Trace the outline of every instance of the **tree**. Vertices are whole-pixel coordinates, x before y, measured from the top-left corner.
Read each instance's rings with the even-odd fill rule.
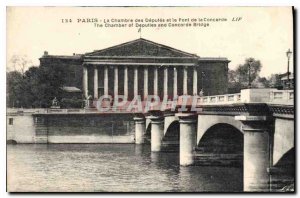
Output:
[[[20,103],[22,100],[22,98],[24,90],[24,79],[21,73],[17,71],[13,71],[8,73],[7,74],[7,89],[6,87],[7,95],[7,105],[11,107],[19,107]]]
[[[40,83],[39,92],[44,96],[41,100],[43,105],[45,106],[49,106],[51,104],[51,100],[55,97],[57,97],[57,99],[61,99],[63,92],[63,90],[61,89],[66,82],[66,78],[65,77],[67,74],[67,70],[59,65],[51,65],[53,66],[41,67],[39,69],[39,85]]]
[[[259,74],[261,70],[262,66],[260,61],[253,58],[247,58],[243,64],[237,65],[239,66],[235,69],[237,70],[230,70],[228,74],[229,84],[229,91],[232,92],[239,92],[241,89],[246,88],[248,87],[249,79],[249,63],[250,65],[250,82],[252,86],[253,87],[257,86],[256,85],[254,82],[253,86],[252,84],[255,80],[259,78]]]
[[[272,75],[268,78],[269,84],[270,87],[275,88],[282,89],[282,84],[281,79],[279,74],[270,74]]]
[[[61,98],[62,94],[62,90],[61,88],[65,82],[66,71],[58,65],[54,65],[50,67],[36,67],[32,66],[23,74],[18,71],[14,71],[7,73],[7,105],[10,107],[21,107],[28,108],[43,107],[43,108],[51,106],[51,101],[54,97]]]
[[[266,88],[270,87],[270,83],[268,79],[265,77],[257,77],[252,83],[252,87],[255,88]]]
[[[261,64],[259,60],[255,60],[254,58],[249,58],[247,59],[246,59],[244,64],[238,66],[237,70],[236,71],[237,76],[238,80],[242,85],[243,87],[247,87],[249,82],[249,64],[250,66],[250,83],[251,83],[258,77],[261,70],[262,65]]]
[[[259,60],[256,60],[252,58],[249,58],[245,60],[244,64],[240,64],[236,69],[237,70],[229,70],[228,75],[229,89],[229,93],[235,93],[240,92],[240,90],[248,87],[249,79],[249,64],[251,61],[250,72],[250,77],[251,87],[254,88],[277,88],[281,90],[282,86],[279,74],[272,74],[268,77],[261,77],[259,76],[262,66]]]
[[[23,75],[24,75],[26,68],[27,66],[28,68],[28,65],[32,63],[28,58],[26,55],[13,55],[10,60],[10,62],[13,68],[13,71],[18,71]]]

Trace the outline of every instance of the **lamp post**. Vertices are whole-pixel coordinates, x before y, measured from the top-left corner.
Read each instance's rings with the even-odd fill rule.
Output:
[[[293,52],[289,49],[286,53],[288,59],[287,70],[287,81],[288,89],[290,89],[290,77],[289,66],[290,58],[292,53]]]
[[[248,61],[248,87],[250,90],[251,86],[251,64],[253,61],[253,60],[251,57]]]

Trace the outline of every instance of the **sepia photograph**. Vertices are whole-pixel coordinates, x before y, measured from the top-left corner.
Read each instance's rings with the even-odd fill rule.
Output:
[[[6,6],[6,191],[10,193],[21,192],[148,192],[241,193],[248,192],[295,193],[295,108],[294,79],[295,47],[294,43],[295,19],[295,10],[293,6],[261,7],[70,7],[52,7]]]

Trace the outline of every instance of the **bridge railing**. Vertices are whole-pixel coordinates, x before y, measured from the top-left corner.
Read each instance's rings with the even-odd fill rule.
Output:
[[[287,90],[269,89],[243,89],[245,90],[241,90],[241,102],[246,103],[265,103],[276,104],[289,105],[293,105],[294,103],[294,90]]]
[[[237,103],[268,103],[272,104],[293,105],[294,103],[294,90],[281,90],[270,88],[264,88],[260,89],[245,89],[241,90],[241,93],[227,94],[223,95],[203,96],[198,98],[197,103],[198,106],[205,105],[223,105]]]
[[[277,90],[275,91],[271,91],[270,94],[270,103],[282,104],[284,103],[293,104],[294,98],[294,90]]]
[[[197,105],[208,105],[225,104],[229,104],[236,103],[240,102],[241,98],[241,93],[236,93],[234,94],[217,95],[211,96],[203,96],[198,98]]]

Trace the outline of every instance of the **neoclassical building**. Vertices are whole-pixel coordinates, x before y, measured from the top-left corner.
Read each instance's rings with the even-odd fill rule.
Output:
[[[84,99],[91,95],[96,99],[103,95],[110,95],[113,97],[116,95],[126,95],[130,101],[135,95],[141,95],[142,99],[149,95],[168,96],[170,99],[176,95],[197,95],[202,88],[204,95],[212,95],[223,94],[227,92],[227,82],[228,64],[230,61],[226,58],[206,58],[189,53],[141,38],[135,40],[100,50],[96,50],[92,52],[83,54],[73,54],[73,56],[65,56],[49,55],[47,51],[40,59],[41,66],[60,65],[66,69],[68,75],[66,77],[65,91],[81,91]]]

